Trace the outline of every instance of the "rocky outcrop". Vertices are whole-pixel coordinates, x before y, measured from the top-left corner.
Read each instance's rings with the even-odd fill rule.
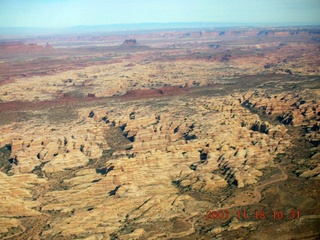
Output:
[[[305,139],[309,141],[316,149],[319,145],[320,141],[319,125],[320,127],[320,104],[318,100],[320,95],[318,91],[314,91],[311,93],[308,91],[305,92],[295,93],[283,93],[276,95],[271,95],[261,92],[250,93],[244,96],[243,105],[250,109],[259,109],[264,114],[272,116],[278,121],[285,125],[291,125],[297,127],[303,127],[305,132]],[[296,171],[300,177],[311,178],[318,178],[320,175],[320,169],[317,163],[305,171],[299,170]],[[319,155],[316,150],[312,157],[309,164],[313,163],[313,159],[317,159]],[[268,134],[275,135],[279,132],[267,130]],[[256,129],[261,129],[262,126],[255,126]],[[283,125],[282,129],[286,129]]]
[[[11,149],[11,153],[10,157],[15,164],[13,166],[13,172],[18,173],[31,173],[37,166],[44,165],[42,169],[45,172],[53,172],[62,171],[63,169],[83,166],[88,163],[89,159],[96,159],[102,156],[102,151],[109,149],[109,146],[104,138],[103,134],[109,127],[102,123],[95,123],[94,120],[88,119],[86,123],[74,128],[72,126],[60,128],[52,128],[52,126],[47,126],[41,129],[42,135],[37,137],[33,134],[35,129],[30,132],[26,131],[23,138],[14,136],[9,133],[1,138],[1,145],[9,145]],[[68,135],[64,134],[62,138],[61,133],[68,133]]]
[[[309,100],[305,99],[302,95],[291,93],[284,93],[277,95],[268,95],[270,94],[256,92],[250,96],[245,96],[244,105],[254,108],[261,109],[264,114],[275,116],[281,122],[286,125],[301,126],[301,125],[313,127],[320,121],[320,106],[318,102],[313,99]]]
[[[16,174],[12,176],[8,176],[0,171],[0,202],[1,200],[0,209],[0,233],[4,233],[8,232],[12,228],[19,228],[22,222],[18,219],[14,219],[12,218],[31,217],[40,216],[41,213],[34,209],[40,206],[40,203],[34,200],[32,196],[32,190],[35,186],[46,182],[46,180],[37,178],[37,176],[33,174]]]

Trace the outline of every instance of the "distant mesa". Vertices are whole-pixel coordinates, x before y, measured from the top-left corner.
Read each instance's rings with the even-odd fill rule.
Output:
[[[38,52],[46,52],[54,50],[54,49],[48,42],[45,46],[41,46],[36,44],[25,44],[22,42],[0,42],[0,52],[3,53],[19,53]]]
[[[44,48],[46,50],[50,50],[48,51],[53,50],[55,49],[48,43],[47,42]]]
[[[136,40],[137,39],[128,39],[124,41],[121,45],[121,46],[126,47],[132,47],[139,46],[139,45]]]

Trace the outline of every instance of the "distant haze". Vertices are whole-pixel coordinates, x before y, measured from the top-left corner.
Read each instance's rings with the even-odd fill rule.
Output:
[[[313,25],[320,24],[320,0],[0,0],[0,27],[26,27],[49,28],[64,28],[80,26],[119,24],[154,23],[173,23],[200,22],[204,23],[208,22],[223,23],[259,25],[264,24],[279,25],[284,24]]]

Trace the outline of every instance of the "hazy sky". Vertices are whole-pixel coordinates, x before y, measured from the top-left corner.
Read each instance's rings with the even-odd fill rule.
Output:
[[[92,25],[153,22],[209,22],[232,23],[293,23],[320,24],[320,0],[0,0],[0,27],[66,27],[82,25]]]

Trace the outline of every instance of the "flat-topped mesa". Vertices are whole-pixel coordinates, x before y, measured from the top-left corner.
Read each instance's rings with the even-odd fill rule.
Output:
[[[46,50],[50,50],[48,51],[53,50],[55,49],[52,47],[53,46],[48,43],[47,42],[44,48]]]
[[[48,42],[45,46],[41,46],[36,44],[25,44],[22,42],[1,42],[0,45],[0,52],[3,53],[22,53],[29,52],[44,52],[51,51],[54,49]]]
[[[124,41],[121,45],[121,46],[126,47],[132,47],[139,46],[139,45],[136,40],[137,39],[128,39]]]

